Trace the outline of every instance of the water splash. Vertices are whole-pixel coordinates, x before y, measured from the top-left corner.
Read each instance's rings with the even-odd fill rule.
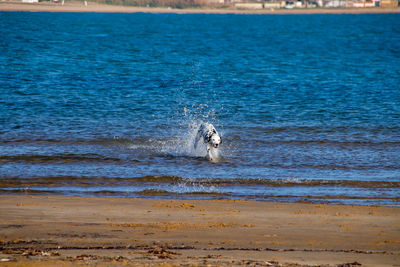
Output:
[[[195,139],[199,128],[201,124],[208,121],[206,119],[213,115],[203,114],[198,112],[198,109],[194,109],[184,108],[183,113],[184,115],[176,127],[172,127],[163,133],[162,136],[138,136],[130,140],[128,147],[132,153],[141,153],[141,158],[145,157],[158,156],[200,158],[205,158],[207,154],[206,145],[203,141],[199,141],[197,148],[194,147]],[[215,158],[220,158],[219,153],[212,156]],[[215,114],[214,110],[207,112],[210,114]]]
[[[206,104],[199,104],[201,105],[184,106],[182,114],[180,131],[176,135],[176,140],[170,145],[165,146],[164,149],[165,152],[169,151],[179,156],[200,157],[205,158],[207,154],[206,145],[201,140],[196,148],[194,146],[196,136],[201,124],[207,122],[216,123],[216,114],[215,110],[211,108]],[[218,150],[214,150],[212,158],[217,159],[222,158]]]

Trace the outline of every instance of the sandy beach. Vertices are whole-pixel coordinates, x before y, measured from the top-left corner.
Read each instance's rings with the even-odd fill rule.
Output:
[[[62,5],[59,3],[53,3],[45,2],[30,4],[32,3],[8,2],[0,2],[0,11],[20,11],[43,12],[89,12],[122,13],[136,13],[140,12],[149,13],[178,13],[182,14],[187,13],[234,14],[352,14],[375,13],[400,13],[400,8],[326,8],[292,9],[272,9],[252,10],[229,8],[206,8],[184,9],[160,8],[142,7],[124,6],[106,5],[97,3],[89,2],[86,7],[83,2],[73,1],[69,1]]]
[[[92,264],[96,266],[190,266],[238,266],[242,265],[259,266],[399,266],[400,258],[400,208],[392,207],[347,206],[321,205],[297,203],[291,204],[248,201],[216,200],[159,200],[116,198],[98,198],[37,196],[25,195],[21,196],[3,195],[0,198],[0,259],[2,266],[69,266],[77,264]]]

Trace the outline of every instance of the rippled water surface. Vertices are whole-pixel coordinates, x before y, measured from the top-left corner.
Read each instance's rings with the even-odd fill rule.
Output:
[[[2,194],[20,194],[24,193],[174,198],[233,198],[275,201],[304,201],[372,205],[400,206],[400,14],[340,15],[293,15],[121,14],[0,12],[0,172],[0,189]],[[212,122],[222,136],[221,157],[216,163],[204,159],[205,147],[193,148],[194,137],[201,122]]]

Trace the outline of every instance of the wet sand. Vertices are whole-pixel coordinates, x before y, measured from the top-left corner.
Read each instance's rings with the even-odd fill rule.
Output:
[[[200,13],[233,14],[351,14],[374,13],[400,13],[400,8],[321,8],[287,9],[272,9],[250,10],[231,8],[205,8],[182,9],[141,7],[108,5],[90,2],[89,1],[87,7],[81,1],[66,1],[64,5],[60,3],[43,2],[31,4],[32,3],[10,2],[0,2],[0,11],[20,11],[43,12],[99,12],[122,13],[135,13],[139,12],[152,13]]]
[[[165,266],[184,265],[205,266],[209,264],[223,266],[247,265],[254,266],[305,266],[324,265],[335,266],[351,263],[355,266],[400,266],[400,207],[379,207],[305,204],[299,203],[294,204],[219,200],[158,200],[114,198],[54,197],[25,195],[21,196],[0,195],[0,266],[71,266],[77,264],[92,264],[98,266]]]

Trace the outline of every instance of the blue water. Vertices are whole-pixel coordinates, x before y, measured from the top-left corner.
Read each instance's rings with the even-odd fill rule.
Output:
[[[46,194],[173,198],[232,198],[274,201],[304,201],[351,204],[400,206],[400,14],[336,15],[264,15],[154,14],[50,13],[0,12],[0,150],[0,194]],[[193,149],[194,136],[201,122],[212,122],[222,135],[221,158],[216,163],[205,160],[205,148]]]

